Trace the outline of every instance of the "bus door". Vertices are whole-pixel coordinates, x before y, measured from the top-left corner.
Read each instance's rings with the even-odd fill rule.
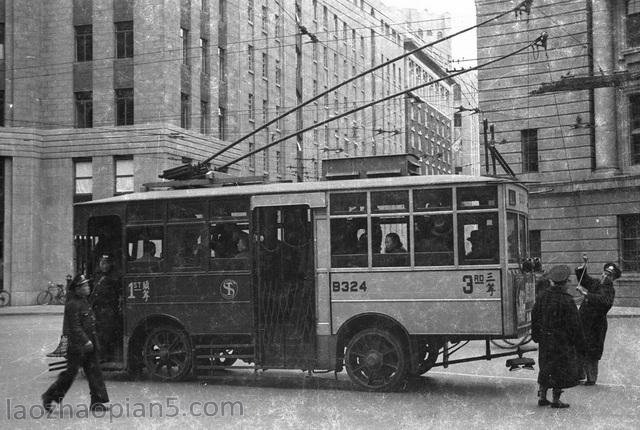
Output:
[[[257,279],[255,293],[257,300],[258,356],[261,365],[276,367],[299,367],[304,368],[315,355],[315,333],[314,329],[315,315],[313,232],[311,210],[307,205],[294,205],[296,206],[260,207],[254,211],[256,266]]]

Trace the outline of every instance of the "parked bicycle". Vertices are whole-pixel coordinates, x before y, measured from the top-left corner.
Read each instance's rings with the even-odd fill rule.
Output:
[[[52,282],[49,282],[47,289],[39,293],[36,299],[38,305],[42,305],[55,304],[64,304],[66,299],[66,287],[62,284],[56,284]]]
[[[0,287],[0,307],[9,306],[11,297],[9,292]]]

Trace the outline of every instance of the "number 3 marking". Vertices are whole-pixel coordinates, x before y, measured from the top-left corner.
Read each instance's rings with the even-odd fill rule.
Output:
[[[463,288],[463,292],[466,294],[472,294],[473,292],[473,276],[469,275],[464,275],[462,279],[465,284],[466,284]]]

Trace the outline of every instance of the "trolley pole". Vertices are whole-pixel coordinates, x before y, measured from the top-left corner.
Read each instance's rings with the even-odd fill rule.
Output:
[[[300,106],[303,102],[302,71],[302,42],[301,19],[302,13],[300,0],[295,0],[295,15],[297,22],[298,30],[295,37],[296,63],[296,104]],[[303,164],[304,149],[303,134],[299,132],[296,136],[296,143],[297,147],[296,158],[297,156],[296,171],[297,181],[301,183],[304,179],[304,162]],[[303,130],[303,121],[302,110],[298,109],[296,112],[296,130]]]

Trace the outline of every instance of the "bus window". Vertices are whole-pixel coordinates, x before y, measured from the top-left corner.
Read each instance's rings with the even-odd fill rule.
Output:
[[[372,192],[371,197],[372,213],[408,212],[408,191],[398,190],[392,190],[394,191],[376,192]]]
[[[415,260],[415,266],[432,266],[453,265],[454,261],[452,215],[447,214],[445,215],[432,215],[414,216]]]
[[[152,221],[162,221],[164,218],[165,203],[162,201],[154,201],[152,202],[131,202],[127,208],[127,220],[130,222],[138,222],[143,221],[147,222]]]
[[[231,270],[248,270],[249,266],[249,259],[251,255],[251,244],[248,223],[219,222],[211,224],[209,230],[209,249],[209,262],[210,270],[218,271]]]
[[[332,267],[367,267],[368,263],[368,247],[367,220],[364,216],[360,218],[340,218],[331,220],[331,253]]]
[[[497,208],[497,187],[493,186],[486,187],[479,187],[457,188],[457,200],[458,210],[473,209],[478,209]]]
[[[519,242],[520,256],[523,258],[529,255],[527,243],[528,233],[528,229],[527,220],[524,215],[518,215],[518,219],[519,221],[518,225],[519,237]]]
[[[468,214],[458,214],[458,221],[459,254],[460,264],[488,264],[497,263],[499,255],[498,228],[498,218],[497,213],[470,213]]]
[[[410,264],[408,251],[409,245],[408,237],[409,225],[409,216],[399,216],[397,217],[378,217],[372,218],[372,225],[374,229],[379,228],[382,241],[382,246],[378,254],[374,249],[373,260],[373,267],[386,267],[407,266]]]
[[[204,219],[205,215],[204,202],[200,201],[186,200],[176,200],[168,202],[168,218],[172,220],[199,219]]]
[[[517,214],[508,211],[507,216],[507,240],[508,260],[510,263],[519,262],[519,256],[518,254],[519,250],[518,243]]]
[[[164,252],[163,243],[163,230],[162,226],[155,226],[151,227],[132,227],[127,229],[127,272],[138,273],[158,272],[162,270],[162,265]]]
[[[330,212],[332,215],[349,214],[364,214],[367,210],[367,204],[366,193],[338,193],[330,195]]]
[[[421,211],[452,210],[452,197],[451,188],[445,189],[430,189],[414,190],[413,199],[414,211]]]
[[[210,211],[210,216],[214,219],[243,218],[247,218],[248,208],[248,201],[244,199],[240,200],[219,200],[211,202]]]
[[[168,269],[176,271],[191,270],[206,270],[207,266],[208,246],[208,231],[202,224],[191,224],[189,225],[173,225],[167,227],[167,251]]]

